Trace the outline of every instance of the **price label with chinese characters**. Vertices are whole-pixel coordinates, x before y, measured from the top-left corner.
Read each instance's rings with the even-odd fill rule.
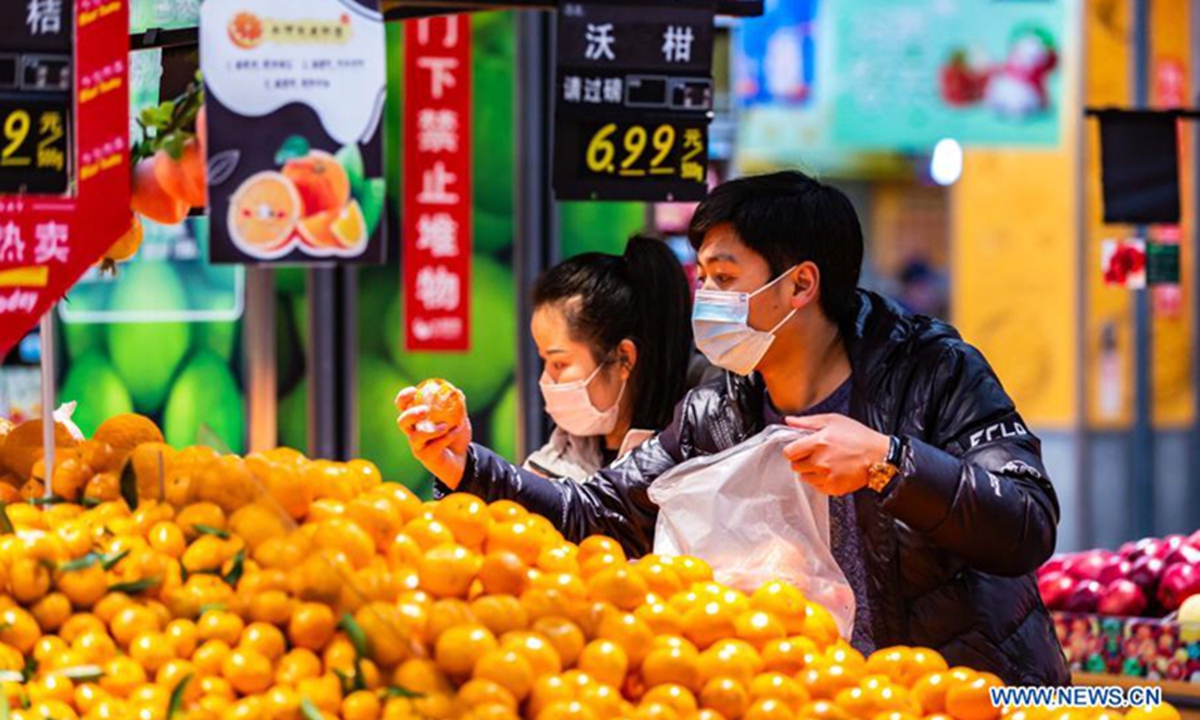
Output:
[[[463,15],[451,15],[405,22],[405,94],[402,124],[404,144],[402,275],[406,351],[464,352],[469,350],[470,266],[472,247],[472,96],[471,63],[472,49],[469,17]]]
[[[640,200],[700,200],[707,192],[708,130],[713,104],[712,76],[713,6],[711,2],[684,2],[665,6],[635,6],[565,3],[559,13],[554,175],[555,194],[561,199]]]

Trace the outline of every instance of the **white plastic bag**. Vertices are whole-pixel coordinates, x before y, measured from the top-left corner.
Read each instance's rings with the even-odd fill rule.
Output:
[[[852,589],[833,557],[830,546],[828,498],[797,478],[782,449],[806,432],[774,424],[750,439],[719,454],[692,459],[661,475],[648,489],[650,499],[659,507],[653,553],[664,555],[691,555],[711,564],[717,581],[748,592],[773,579],[790,581],[832,614],[843,638],[850,639],[855,607]]]

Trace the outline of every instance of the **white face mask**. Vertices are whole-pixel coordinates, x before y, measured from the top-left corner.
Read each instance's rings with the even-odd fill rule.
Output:
[[[583,437],[588,436],[606,435],[616,427],[621,400],[625,386],[623,382],[617,399],[609,409],[602,411],[597,409],[592,403],[587,387],[605,365],[600,365],[587,379],[565,383],[554,383],[544,371],[539,384],[546,405],[546,409],[556,425],[571,435]]]
[[[797,312],[795,308],[769,331],[756,330],[748,325],[751,298],[766,290],[792,271],[794,267],[753,293],[711,290],[698,290],[695,295],[692,320],[696,347],[715,365],[743,376],[751,374],[765,355],[775,338],[775,332]]]

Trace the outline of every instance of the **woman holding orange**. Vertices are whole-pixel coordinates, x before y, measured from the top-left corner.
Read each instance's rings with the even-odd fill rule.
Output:
[[[597,253],[580,254],[550,269],[539,278],[533,289],[534,311],[530,327],[544,365],[540,385],[546,409],[556,426],[548,443],[525,459],[525,468],[550,478],[587,478],[669,424],[675,406],[685,392],[692,347],[689,288],[685,274],[670,248],[657,238],[639,235],[631,238],[622,256]],[[415,388],[407,388],[396,399],[401,412],[426,402]],[[471,433],[464,415],[461,432]],[[452,425],[457,418],[440,418]]]

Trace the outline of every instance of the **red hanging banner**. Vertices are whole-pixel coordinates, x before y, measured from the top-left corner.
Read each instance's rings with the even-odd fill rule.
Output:
[[[471,119],[472,115],[471,40],[470,24],[465,16],[453,15],[405,22],[405,93],[403,122],[404,162],[402,220],[402,282],[404,297],[405,350],[414,352],[423,351],[463,352],[469,350],[472,175]]]
[[[127,0],[9,0],[0,7],[0,324],[0,359],[9,351],[130,226],[128,43],[129,21]]]

